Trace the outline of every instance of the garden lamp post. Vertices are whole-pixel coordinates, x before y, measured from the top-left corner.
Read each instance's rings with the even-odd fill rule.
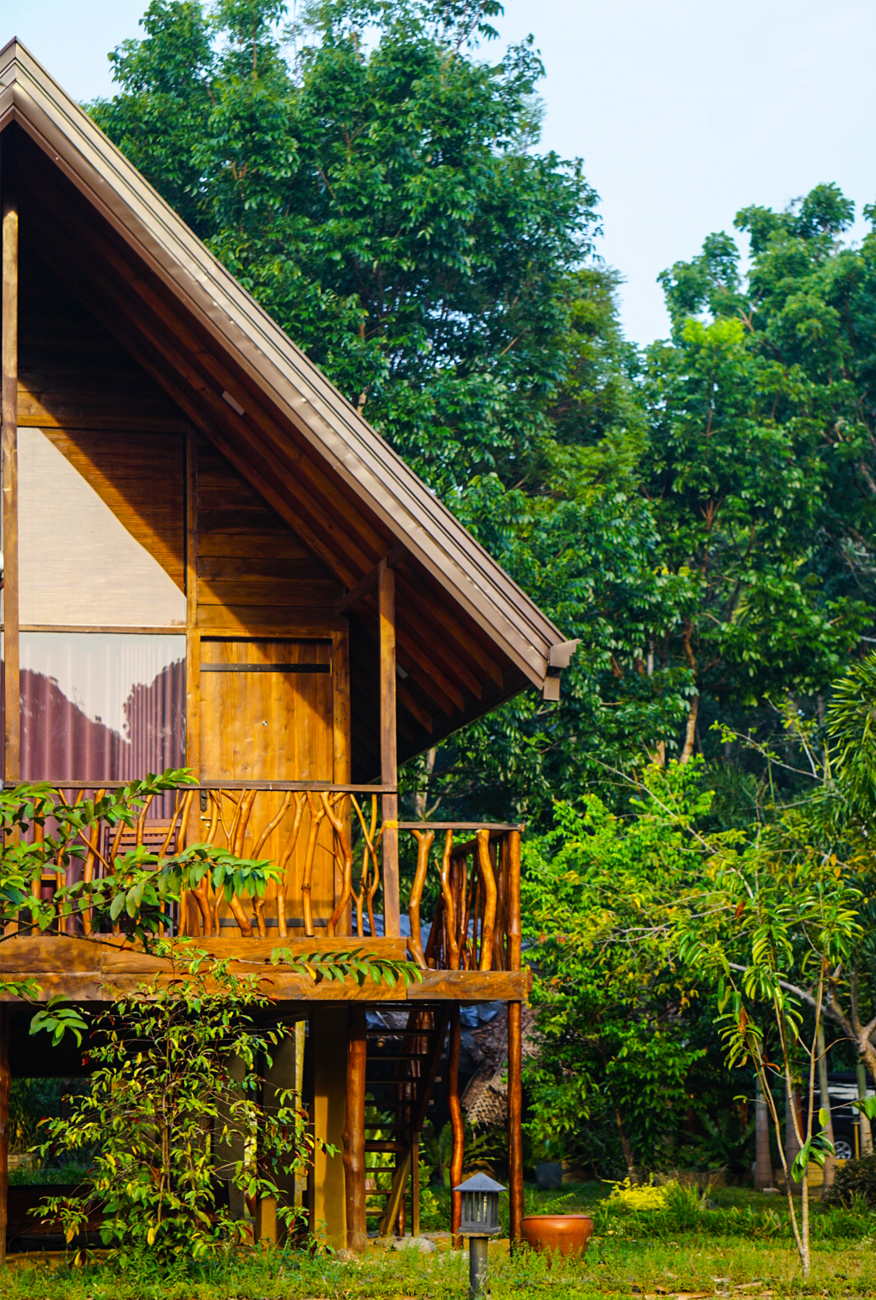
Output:
[[[453,1189],[462,1195],[460,1233],[469,1236],[470,1256],[469,1282],[470,1286],[470,1300],[474,1300],[486,1292],[488,1261],[488,1238],[500,1231],[498,1212],[499,1195],[506,1188],[480,1172]]]

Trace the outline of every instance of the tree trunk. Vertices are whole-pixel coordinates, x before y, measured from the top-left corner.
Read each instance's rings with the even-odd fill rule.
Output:
[[[825,1130],[832,1147],[834,1143],[834,1133],[830,1103],[828,1075],[827,1052],[823,1024],[819,1021],[817,1037],[818,1071],[820,1106],[828,1111],[828,1120]],[[835,1157],[830,1156],[826,1159],[823,1171],[822,1200],[825,1198],[833,1182],[836,1166]]]
[[[622,1117],[619,1109],[615,1103],[614,1108],[625,1162],[631,1185],[637,1185],[639,1180],[632,1149],[629,1139],[626,1133]]]
[[[796,1108],[796,1117],[797,1123],[802,1131],[799,1096],[798,1091],[795,1089],[786,1091],[785,1142],[785,1155],[790,1177],[790,1172],[797,1155],[801,1149],[801,1145],[798,1139],[794,1112]]]
[[[680,763],[685,765],[693,755],[695,743],[697,722],[700,697],[698,693],[693,697],[688,715],[684,745],[680,757]]]
[[[755,1114],[756,1156],[754,1175],[754,1185],[757,1191],[772,1187],[774,1178],[770,1150],[770,1121],[768,1108],[759,1079],[757,1085]]]

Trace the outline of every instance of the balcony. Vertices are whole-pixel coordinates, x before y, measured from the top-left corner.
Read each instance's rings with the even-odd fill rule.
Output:
[[[476,1001],[525,998],[529,981],[520,964],[520,825],[473,822],[397,822],[381,815],[387,787],[304,782],[226,781],[187,787],[163,798],[161,807],[149,800],[132,827],[93,826],[76,871],[86,880],[95,879],[136,846],[167,857],[194,843],[208,843],[247,858],[274,862],[279,880],[260,898],[225,896],[206,878],[168,911],[165,936],[225,957],[249,971],[267,966],[275,949],[298,951],[362,948],[376,955],[409,960],[420,968],[420,980],[404,989],[370,983],[360,988],[313,983],[272,963],[264,975],[275,997],[284,1001],[323,999]],[[0,972],[39,973],[43,986],[80,1001],[105,998],[107,985],[122,989],[168,969],[168,962],[136,948],[118,924],[111,933],[96,933],[89,912],[68,920],[63,934],[37,936],[25,929],[0,946]],[[55,783],[69,802],[103,793],[90,782]],[[39,888],[50,892],[64,875],[48,870]],[[400,890],[398,861],[409,884]]]

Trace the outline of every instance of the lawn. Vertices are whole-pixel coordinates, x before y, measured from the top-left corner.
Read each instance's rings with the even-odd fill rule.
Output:
[[[591,1209],[599,1229],[582,1261],[549,1260],[524,1250],[510,1257],[506,1239],[491,1244],[490,1300],[517,1300],[545,1296],[606,1297],[668,1297],[675,1296],[778,1297],[804,1295],[838,1297],[876,1296],[876,1220],[867,1212],[813,1207],[813,1271],[804,1286],[782,1199],[734,1188],[709,1191],[710,1202],[686,1223],[664,1211],[619,1212],[606,1205],[605,1192],[598,1184],[586,1184],[549,1196],[527,1187],[527,1208]],[[98,1260],[79,1268],[60,1261],[15,1260],[1,1286],[7,1300],[213,1300],[401,1300],[448,1300],[467,1296],[467,1255],[451,1251],[445,1237],[432,1254],[372,1244],[364,1258],[347,1262],[325,1252],[314,1256],[297,1252],[251,1251],[196,1273],[143,1260],[109,1263]],[[444,1195],[435,1195],[435,1216],[443,1211]]]

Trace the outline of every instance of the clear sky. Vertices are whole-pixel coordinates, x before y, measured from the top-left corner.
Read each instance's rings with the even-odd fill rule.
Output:
[[[752,202],[778,207],[823,181],[835,181],[859,207],[876,200],[876,152],[873,141],[876,112],[876,7],[871,0],[594,0],[507,0],[502,39],[517,40],[532,31],[546,65],[544,143],[564,155],[584,157],[587,177],[600,194],[604,229],[599,252],[625,276],[621,308],[627,335],[641,343],[666,334],[667,323],[656,275],[675,261],[692,255],[710,230],[730,229],[735,211]],[[136,36],[143,0],[0,0],[0,43],[17,34],[71,94],[82,100],[112,92],[106,53],[125,37]]]

